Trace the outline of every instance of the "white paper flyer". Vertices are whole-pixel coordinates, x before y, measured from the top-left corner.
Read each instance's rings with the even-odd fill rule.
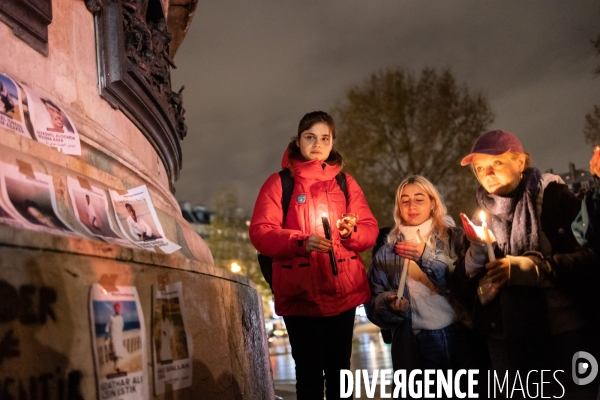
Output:
[[[148,387],[146,353],[146,341],[144,319],[136,288],[128,286],[115,286],[109,291],[98,284],[92,284],[90,300],[90,310],[91,328],[93,340],[93,350],[97,376],[98,398],[104,400],[141,400],[148,399]]]
[[[21,90],[17,84],[6,75],[0,74],[0,126],[10,129],[20,135],[31,139],[31,137],[25,126],[24,121],[23,105],[22,101]]]
[[[20,162],[19,166],[4,163],[0,163],[0,178],[2,189],[2,202],[11,216],[18,219],[31,229],[57,234],[80,235],[71,228],[60,216],[57,210],[55,192],[52,177],[38,172],[34,172],[29,164]]]
[[[167,284],[163,290],[156,289],[153,304],[153,326],[154,386],[156,395],[162,394],[169,390],[176,390],[191,386],[192,382],[192,356],[193,352],[191,336],[186,330],[184,322],[187,316],[185,308],[181,281],[173,284]]]
[[[115,212],[117,221],[121,230],[127,238],[139,246],[147,250],[156,251],[156,248],[165,253],[169,254],[181,248],[180,246],[167,239],[162,228],[146,186],[144,185],[120,193],[110,189],[110,195]]]
[[[109,214],[109,205],[105,190],[99,188],[92,185],[85,179],[67,176],[67,184],[69,193],[75,216],[87,232],[107,242],[128,246],[132,246],[131,242],[122,238],[115,230],[112,220]]]
[[[51,147],[55,147],[66,154],[77,155],[81,155],[81,148],[79,135],[75,126],[65,112],[52,100],[41,96],[33,90],[23,85],[27,98],[28,109],[36,140]]]

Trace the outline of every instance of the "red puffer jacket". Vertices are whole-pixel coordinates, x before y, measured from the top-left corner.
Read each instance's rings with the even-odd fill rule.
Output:
[[[362,259],[358,253],[372,247],[378,234],[377,222],[370,210],[362,191],[354,179],[347,174],[348,203],[335,178],[340,171],[340,166],[331,166],[316,160],[305,162],[294,162],[293,167],[294,186],[285,225],[282,229],[282,192],[281,181],[278,173],[271,175],[263,185],[257,198],[250,227],[250,240],[260,253],[273,258],[273,287],[276,314],[283,316],[333,316],[367,302],[371,296]],[[305,244],[311,232],[324,237],[322,218],[324,214],[328,216],[332,230],[333,247],[338,267],[338,276],[333,276],[328,254],[317,252],[306,253]],[[346,212],[358,213],[359,218],[355,230],[349,238],[341,239],[335,222]],[[287,152],[282,160],[282,167],[287,167]]]

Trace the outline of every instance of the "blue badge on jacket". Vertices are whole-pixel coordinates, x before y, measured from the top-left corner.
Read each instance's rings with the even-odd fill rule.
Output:
[[[301,195],[298,195],[297,199],[298,203],[305,203],[306,199],[306,196],[303,194],[299,194]]]

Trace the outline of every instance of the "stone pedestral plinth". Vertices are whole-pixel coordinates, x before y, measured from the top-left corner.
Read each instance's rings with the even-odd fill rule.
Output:
[[[0,393],[8,398],[71,399],[98,399],[93,351],[94,341],[90,332],[90,287],[106,276],[114,276],[116,286],[136,286],[144,316],[148,367],[147,383],[151,399],[268,399],[274,396],[260,298],[253,285],[247,279],[215,267],[208,247],[183,219],[171,190],[177,160],[166,167],[165,153],[131,117],[100,96],[94,16],[80,0],[52,0],[51,21],[48,27],[47,57],[13,34],[13,28],[0,22],[0,71],[51,99],[69,115],[80,134],[82,155],[71,156],[0,127],[0,162],[15,166],[25,163],[35,172],[51,176],[54,184],[57,209],[61,217],[78,231],[80,237],[61,236],[0,224]],[[68,176],[84,178],[102,189],[124,190],[146,184],[167,239],[182,247],[169,255],[102,242],[78,227],[66,184]],[[154,397],[152,354],[152,291],[165,279],[169,282],[182,282],[184,299],[187,310],[186,329],[193,339],[193,374],[191,387]]]

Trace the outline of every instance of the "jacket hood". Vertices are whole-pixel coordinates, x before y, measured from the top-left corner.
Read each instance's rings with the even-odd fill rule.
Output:
[[[307,179],[315,179],[324,181],[334,179],[341,170],[340,165],[330,165],[316,159],[309,161],[299,161],[290,159],[288,153],[287,147],[282,158],[281,165],[282,169],[288,168],[292,171],[293,175],[297,175],[299,177]]]

